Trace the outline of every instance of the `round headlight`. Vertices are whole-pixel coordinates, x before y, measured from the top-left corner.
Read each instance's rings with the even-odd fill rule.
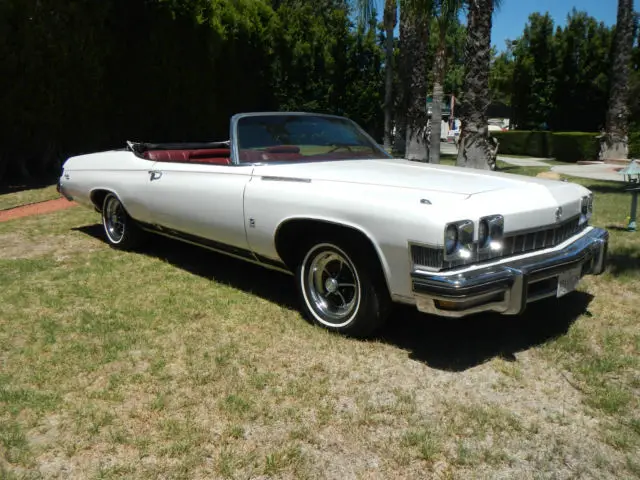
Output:
[[[453,254],[456,250],[458,243],[458,230],[455,225],[451,225],[447,227],[445,234],[445,248],[447,255]]]
[[[479,222],[478,239],[478,246],[481,248],[485,248],[489,240],[489,226],[487,220],[483,220]]]

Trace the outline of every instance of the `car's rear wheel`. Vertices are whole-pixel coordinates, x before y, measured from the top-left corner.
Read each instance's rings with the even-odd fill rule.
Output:
[[[140,245],[144,238],[144,233],[135,222],[128,214],[118,197],[112,193],[108,193],[104,199],[102,209],[102,222],[108,243],[114,247],[125,250],[134,249]]]
[[[296,282],[306,316],[316,324],[332,331],[359,337],[369,336],[381,327],[387,316],[390,302],[384,281],[374,260],[361,253],[362,249],[343,242],[323,241],[308,246],[296,270]]]

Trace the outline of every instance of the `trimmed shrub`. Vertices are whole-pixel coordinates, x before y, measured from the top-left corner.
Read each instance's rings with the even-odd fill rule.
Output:
[[[629,131],[629,158],[633,159],[636,158],[640,158],[640,126],[634,124]]]
[[[507,132],[491,132],[491,136],[495,137],[499,142],[499,149],[497,153],[507,155],[522,155],[542,158],[546,158],[550,156],[550,132],[542,131],[511,131]]]
[[[552,134],[551,138],[552,142],[551,148],[552,154],[556,160],[567,162],[575,162],[583,160],[597,160],[599,151],[599,142],[597,138],[599,134],[595,133],[575,132],[560,132]]]

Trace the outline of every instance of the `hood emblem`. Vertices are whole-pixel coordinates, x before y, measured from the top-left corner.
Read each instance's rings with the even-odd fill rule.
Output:
[[[563,211],[562,207],[558,207],[555,212],[555,218],[556,222],[558,222],[562,219]]]

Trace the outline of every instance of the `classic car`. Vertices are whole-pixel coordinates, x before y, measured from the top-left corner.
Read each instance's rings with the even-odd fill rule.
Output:
[[[122,149],[70,157],[64,164],[58,187],[63,195],[100,212],[106,241],[115,248],[139,249],[152,232],[292,274],[303,313],[313,322],[332,331],[359,336],[371,335],[385,320],[394,302],[412,305],[424,313],[454,318],[487,311],[510,315],[522,314],[528,303],[551,297],[562,297],[576,288],[582,276],[601,274],[605,268],[609,232],[590,225],[594,197],[589,190],[575,183],[395,159],[386,152],[355,122],[339,116],[290,112],[239,113],[230,119],[229,141],[179,144],[130,142]]]

